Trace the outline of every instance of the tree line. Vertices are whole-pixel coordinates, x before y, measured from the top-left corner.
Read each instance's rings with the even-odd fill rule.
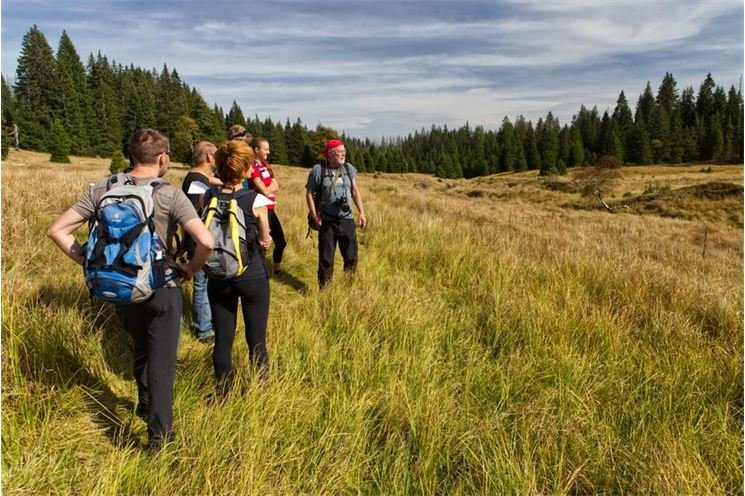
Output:
[[[648,81],[633,110],[622,90],[612,112],[581,106],[569,124],[563,124],[550,112],[534,124],[520,115],[513,121],[505,117],[497,130],[467,124],[457,129],[434,125],[403,137],[376,140],[352,138],[320,124],[311,130],[300,121],[273,122],[271,118],[246,117],[236,100],[226,114],[220,106],[208,104],[197,90],[181,80],[176,68],[146,69],[109,62],[100,52],[83,63],[67,33],[63,31],[55,54],[40,29],[34,25],[23,38],[13,87],[2,76],[2,145],[5,158],[12,130],[17,129],[21,148],[49,152],[56,161],[65,161],[68,154],[107,157],[126,150],[128,137],[137,129],[149,126],[160,130],[170,137],[172,160],[189,163],[193,144],[201,140],[222,142],[230,125],[241,124],[253,135],[265,137],[272,146],[272,162],[310,167],[320,159],[323,145],[328,138],[342,138],[348,146],[348,159],[362,172],[420,172],[446,178],[472,177],[510,171],[538,170],[545,175],[565,173],[568,167],[604,162],[617,165],[709,161],[743,161],[743,100],[741,90],[733,86],[727,91],[708,74],[697,91],[690,86],[680,91],[672,74],[666,73],[655,95]]]

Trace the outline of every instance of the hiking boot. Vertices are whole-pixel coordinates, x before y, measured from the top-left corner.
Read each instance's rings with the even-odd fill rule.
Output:
[[[135,411],[136,416],[143,420],[144,422],[148,422],[149,412],[149,404],[139,403],[138,404]]]
[[[146,451],[150,453],[155,453],[163,451],[167,447],[172,445],[175,439],[174,433],[170,433],[169,435],[165,436],[153,436],[149,441]]]

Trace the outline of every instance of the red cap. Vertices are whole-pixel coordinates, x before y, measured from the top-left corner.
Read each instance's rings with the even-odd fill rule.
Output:
[[[328,151],[334,148],[341,146],[345,145],[344,144],[341,140],[337,139],[330,139],[332,140],[328,140],[325,148],[322,153],[324,157],[328,159]]]

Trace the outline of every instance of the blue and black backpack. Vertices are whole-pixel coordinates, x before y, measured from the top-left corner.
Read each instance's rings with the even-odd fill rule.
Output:
[[[165,246],[154,229],[153,193],[167,183],[159,178],[144,186],[137,185],[122,172],[110,177],[107,183],[107,190],[101,197],[89,222],[89,236],[84,248],[85,258],[83,266],[86,284],[94,297],[119,305],[138,303],[147,300],[155,291],[177,276],[175,270],[167,265]]]

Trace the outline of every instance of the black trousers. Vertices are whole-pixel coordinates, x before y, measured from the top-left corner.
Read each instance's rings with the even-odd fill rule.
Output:
[[[248,345],[249,359],[254,366],[258,367],[262,378],[266,378],[268,374],[269,356],[266,345],[266,338],[270,296],[269,283],[266,277],[246,279],[239,278],[232,280],[208,279],[208,295],[212,312],[215,341],[213,352],[213,363],[218,384],[227,389],[230,384],[233,372],[232,363],[232,348],[235,336],[238,300],[240,297],[245,327],[245,337]]]
[[[172,416],[173,390],[176,366],[176,360],[182,310],[182,291],[180,287],[167,287],[158,289],[150,299],[141,303],[116,307],[124,328],[132,335],[134,352],[134,371],[138,392],[138,410],[148,413],[147,418],[148,434],[150,439],[159,438],[166,440],[173,438]]]
[[[344,267],[344,271],[348,272],[356,270],[358,255],[358,249],[356,235],[356,227],[353,219],[344,219],[333,221],[324,219],[319,231],[318,244],[319,252],[318,275],[319,286],[323,287],[332,279],[334,267],[334,258],[337,242],[343,259]]]
[[[286,241],[283,229],[278,217],[277,216],[274,209],[268,210],[268,217],[270,232],[270,234],[275,245],[273,253],[273,262],[276,264],[282,262],[284,252],[286,245]]]

